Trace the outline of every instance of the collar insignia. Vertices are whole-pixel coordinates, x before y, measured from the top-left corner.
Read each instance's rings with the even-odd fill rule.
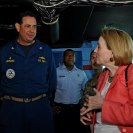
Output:
[[[16,48],[12,47],[10,48],[13,50]]]
[[[41,50],[44,48],[40,47],[38,48]]]

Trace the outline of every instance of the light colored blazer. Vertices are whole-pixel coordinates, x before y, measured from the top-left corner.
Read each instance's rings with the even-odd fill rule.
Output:
[[[128,87],[126,87],[125,70],[127,66],[120,66],[115,75],[108,91],[105,97],[102,107],[102,121],[118,125],[119,130],[120,128],[121,133],[133,133],[133,64],[129,66],[128,71]],[[100,75],[98,84],[97,89],[101,92],[104,87],[104,86],[109,74],[109,71],[107,70]]]

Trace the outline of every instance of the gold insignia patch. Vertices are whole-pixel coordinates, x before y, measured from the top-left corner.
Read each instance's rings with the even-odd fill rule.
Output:
[[[6,63],[11,63],[15,62],[14,58],[13,60],[12,57],[9,57],[6,61]]]
[[[42,56],[38,57],[38,62],[42,62],[42,63],[46,62],[46,58]]]

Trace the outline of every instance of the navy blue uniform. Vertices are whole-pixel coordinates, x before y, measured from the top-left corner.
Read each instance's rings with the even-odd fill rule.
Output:
[[[3,133],[53,133],[53,124],[52,111],[50,106],[49,97],[52,93],[56,87],[56,71],[55,64],[52,52],[50,48],[45,44],[41,42],[37,39],[35,43],[32,47],[27,55],[25,55],[23,50],[20,46],[16,41],[13,41],[4,46],[0,51],[0,95],[2,96],[6,95],[11,96],[22,98],[28,98],[35,97],[42,94],[47,94],[47,96],[35,101],[29,102],[28,103],[22,102],[18,102],[10,100],[3,100],[2,105],[0,109],[0,132]]]

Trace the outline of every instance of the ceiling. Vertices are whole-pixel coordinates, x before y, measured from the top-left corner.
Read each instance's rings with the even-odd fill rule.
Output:
[[[56,9],[56,13],[59,17],[58,21],[56,23],[50,24],[46,24],[42,22],[42,14],[38,11],[36,9],[31,0],[0,0],[0,43],[1,45],[10,40],[16,37],[17,34],[14,28],[14,24],[18,14],[22,11],[26,10],[30,10],[34,12],[38,17],[38,31],[37,38],[49,44],[52,48],[79,47],[81,46],[82,42],[87,40],[88,41],[97,40],[100,34],[100,30],[104,25],[113,26],[120,28],[126,31],[133,37],[133,16],[132,18],[133,10],[133,4],[125,4],[114,5],[99,3],[86,3],[81,3],[71,4],[66,6],[62,6],[57,8],[53,7]]]

